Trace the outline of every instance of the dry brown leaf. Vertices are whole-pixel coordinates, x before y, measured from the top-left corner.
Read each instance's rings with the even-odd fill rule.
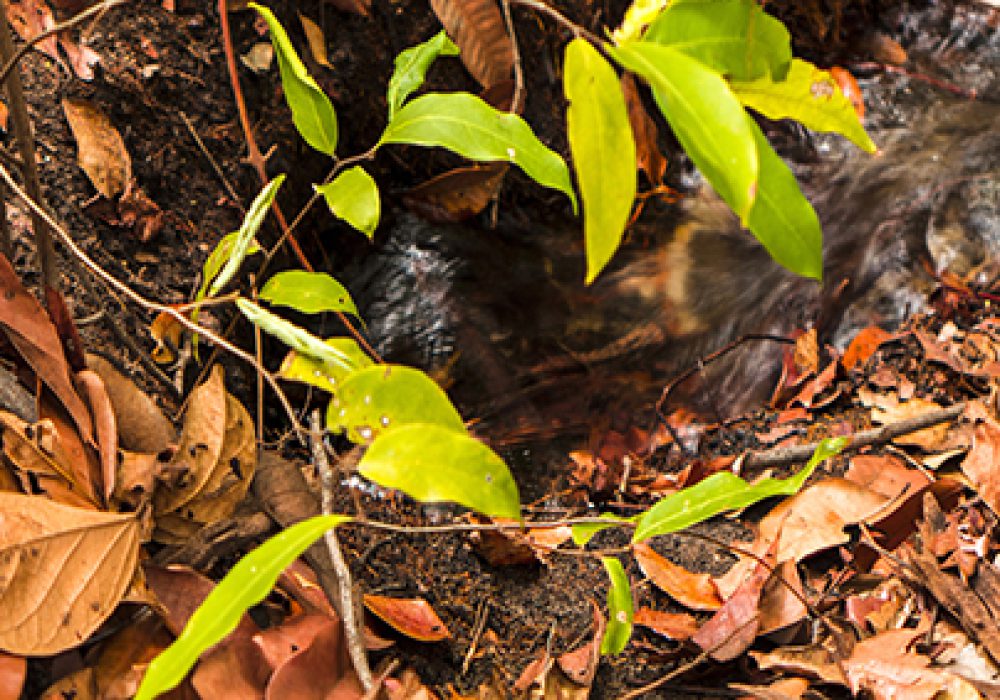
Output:
[[[768,634],[788,627],[804,619],[808,614],[808,610],[804,602],[805,594],[795,561],[785,561],[775,567],[764,586],[758,606],[759,610],[759,634]]]
[[[132,380],[126,377],[108,360],[98,355],[88,353],[86,359],[88,367],[99,375],[103,381],[112,405],[118,428],[119,440],[122,449],[134,452],[158,453],[166,449],[176,438],[176,432],[173,426],[153,400],[136,386]]]
[[[268,682],[273,672],[273,666],[269,665],[252,638],[244,634],[233,634],[203,654],[191,677],[191,683],[201,700],[265,700]]]
[[[25,682],[27,670],[27,659],[23,656],[18,656],[0,652],[0,700],[19,700]]]
[[[351,663],[342,624],[338,621],[327,619],[310,643],[304,648],[296,652],[282,665],[275,669],[268,685],[267,698],[294,698],[298,700],[360,700],[365,697],[364,690]]]
[[[942,406],[934,402],[918,397],[902,402],[893,394],[879,394],[872,392],[865,392],[863,399],[872,409],[871,417],[873,422],[880,425],[899,422],[928,413],[941,410]],[[896,438],[892,441],[898,445],[918,447],[926,452],[933,452],[948,446],[948,437],[949,427],[948,423],[941,423]]]
[[[842,366],[848,371],[865,362],[876,352],[881,345],[897,337],[877,326],[871,326],[862,330],[853,338],[841,359]]]
[[[662,591],[684,606],[695,610],[714,611],[722,607],[723,601],[710,575],[705,573],[696,574],[671,562],[657,553],[646,543],[633,544],[633,553],[643,573]]]
[[[510,79],[513,68],[513,53],[512,44],[498,6],[495,0],[431,0],[431,6],[449,35],[460,49],[460,58],[474,78],[485,88]]]
[[[93,667],[95,685],[102,700],[113,700],[131,698],[135,695],[149,662],[172,642],[172,637],[157,616],[150,614],[141,617],[124,626],[112,637],[102,644],[99,657]]]
[[[643,171],[651,184],[655,186],[662,185],[668,163],[659,148],[657,128],[645,107],[636,87],[635,80],[631,73],[624,72],[620,80],[621,89],[626,103],[629,120],[636,146],[636,163],[639,170]]]
[[[454,169],[426,181],[409,190],[403,197],[403,202],[409,209],[428,221],[442,223],[461,222],[481,212],[496,195],[510,166],[504,163],[492,163]]]
[[[385,685],[386,691],[390,700],[438,700],[439,696],[422,683],[418,674],[411,669],[407,669],[402,672],[400,679],[386,678]]]
[[[78,147],[77,161],[98,191],[106,198],[111,200],[124,191],[132,176],[130,158],[121,135],[108,118],[99,108],[85,100],[66,98],[61,102]]]
[[[691,615],[684,613],[673,613],[654,610],[643,606],[635,612],[633,621],[635,625],[643,626],[666,638],[677,641],[684,641],[691,638],[697,631],[697,620]]]
[[[155,596],[159,604],[157,609],[161,614],[168,629],[175,635],[179,635],[183,630],[189,618],[214,588],[215,584],[211,579],[187,567],[179,566],[160,567],[155,565],[144,563],[142,568],[145,574],[146,583]],[[256,634],[260,629],[245,612],[233,633],[248,636]]]
[[[56,23],[50,7],[43,0],[21,0],[7,4],[7,17],[11,25],[20,37],[27,42],[44,32],[54,28]],[[35,44],[33,48],[43,53],[58,64],[66,67],[59,53],[57,39],[53,34]]]
[[[932,700],[948,683],[947,674],[930,668],[930,658],[907,651],[916,638],[925,633],[924,629],[903,629],[884,632],[856,643],[850,658],[842,663],[852,692],[856,694],[863,690],[869,692],[878,700]]]
[[[0,492],[0,580],[8,581],[0,596],[0,648],[10,652],[34,655],[54,654],[82,643],[115,609],[132,579],[138,557],[139,541],[139,523],[134,516],[97,512],[61,505],[43,498]]]
[[[748,697],[755,698],[759,700],[797,700],[804,696],[809,687],[809,681],[801,678],[784,678],[776,681],[766,686],[753,686],[745,684],[735,683],[728,684],[730,688],[746,693]]]
[[[149,328],[150,335],[157,344],[149,355],[159,364],[170,364],[176,360],[184,327],[171,315],[161,311],[154,319]]]
[[[1000,514],[1000,471],[997,467],[1000,459],[1000,424],[989,417],[976,424],[974,429],[972,446],[961,465],[962,472],[967,476],[979,495],[994,513]]]
[[[418,641],[429,642],[440,641],[451,637],[450,631],[427,601],[421,598],[403,599],[366,594],[363,599],[365,607],[380,619],[402,634]]]
[[[891,455],[864,454],[852,456],[845,478],[867,488],[888,498],[894,498],[901,495],[905,492],[910,493],[926,486],[930,483],[930,478],[921,471],[908,467],[901,458]]]
[[[324,0],[341,11],[354,13],[368,17],[371,4],[371,0]]]
[[[327,56],[326,41],[322,30],[316,22],[299,12],[298,17],[305,33],[310,53],[317,64],[327,68],[332,69],[333,67],[330,63]]]
[[[109,397],[103,382],[99,375],[90,369],[83,369],[76,373],[77,384],[82,388],[82,393],[90,408],[93,417],[100,458],[100,493],[106,504],[114,491],[118,458],[118,431],[116,417]]]
[[[79,670],[61,679],[48,688],[42,696],[42,700],[64,700],[69,697],[75,700],[100,700],[94,676],[94,668],[87,667]]]
[[[762,670],[782,671],[792,673],[805,675],[825,682],[846,685],[847,683],[834,656],[828,649],[818,645],[805,647],[781,647],[769,653],[752,651],[748,653]]]

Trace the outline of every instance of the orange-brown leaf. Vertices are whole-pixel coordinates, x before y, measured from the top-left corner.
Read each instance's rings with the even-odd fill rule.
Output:
[[[513,68],[513,48],[496,0],[431,0],[431,6],[452,39],[459,47],[461,59],[469,71],[485,89],[503,81],[510,79]]]

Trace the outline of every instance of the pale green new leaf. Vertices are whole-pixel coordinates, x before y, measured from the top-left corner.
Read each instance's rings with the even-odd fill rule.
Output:
[[[375,364],[354,339],[343,337],[325,339],[323,342],[348,358],[352,368],[348,369],[342,365],[326,362],[293,350],[288,353],[278,371],[278,376],[286,380],[302,382],[332,393],[338,390],[341,383],[353,372],[358,369],[363,369]]]
[[[444,29],[427,41],[402,51],[396,58],[394,64],[394,71],[389,81],[387,90],[388,116],[390,122],[399,108],[405,102],[408,96],[422,85],[430,65],[440,56],[454,56],[459,54],[459,49],[448,36]]]
[[[807,465],[794,476],[784,479],[766,478],[752,485],[728,471],[716,473],[692,486],[665,497],[639,517],[632,541],[639,542],[655,536],[679,531],[708,519],[725,511],[743,508],[769,497],[791,495],[799,491],[807,479],[821,462],[839,453],[849,443],[845,437],[823,440],[817,447]]]
[[[281,572],[326,531],[352,519],[342,515],[320,515],[295,524],[272,538],[242,558],[209,594],[190,618],[180,636],[150,663],[135,698],[139,700],[150,700],[174,687],[181,682],[198,659],[202,652],[219,642],[235,628],[246,610],[261,601],[269,594]]]
[[[371,240],[380,221],[380,195],[374,179],[360,166],[356,166],[338,175],[331,183],[315,186],[316,191],[322,194],[332,213],[366,235]]]
[[[640,36],[647,25],[651,24],[670,3],[670,0],[634,0],[626,11],[621,25],[613,31],[612,38],[617,43],[622,43]]]
[[[346,431],[351,442],[366,444],[388,429],[411,423],[435,424],[454,431],[465,433],[464,422],[443,390],[426,374],[414,368],[400,365],[375,365],[354,372],[344,380],[329,405],[327,413],[327,428],[334,432]]]
[[[255,241],[255,237],[261,226],[266,215],[274,200],[278,189],[285,180],[285,175],[281,174],[268,183],[255,198],[248,209],[231,245],[230,252],[222,269],[214,279],[208,289],[208,297],[215,297],[232,280]]]
[[[610,579],[610,585],[608,596],[609,619],[601,642],[600,651],[602,655],[612,655],[621,653],[627,645],[632,633],[634,615],[632,594],[628,578],[620,561],[614,557],[603,557],[602,561]]]
[[[781,22],[764,12],[756,0],[675,0],[649,27],[642,40],[676,48],[729,78],[752,79],[767,75],[781,80],[788,71],[792,56],[789,32]]]
[[[215,279],[225,262],[233,256],[234,247],[240,236],[240,231],[234,231],[224,236],[210,254],[203,265],[201,282],[194,301],[199,301],[205,298],[210,283]],[[245,257],[258,253],[262,250],[254,237],[250,242],[245,252]]]
[[[328,274],[301,270],[291,270],[278,273],[271,277],[260,291],[259,298],[272,304],[291,308],[304,313],[311,314],[331,311],[348,313],[358,317],[358,311],[349,293],[341,283]]]
[[[797,120],[808,128],[817,131],[839,133],[870,154],[878,149],[865,131],[853,107],[829,72],[818,68],[807,61],[794,58],[785,80],[775,81],[766,76],[752,81],[732,81],[732,89],[743,104],[774,120],[789,118]]]
[[[445,148],[474,161],[504,161],[517,165],[530,177],[540,184],[563,192],[569,197],[575,212],[577,205],[567,166],[559,155],[542,144],[525,121],[515,114],[498,111],[479,98],[469,93],[431,93],[418,97],[403,106],[388,125],[378,145],[393,143]]]
[[[338,128],[336,115],[332,103],[308,72],[293,46],[284,29],[269,9],[252,1],[248,6],[257,11],[265,20],[268,25],[278,62],[284,94],[292,113],[293,122],[303,139],[313,148],[331,157],[335,152],[338,139]]]
[[[567,133],[583,205],[587,268],[586,283],[590,284],[609,261],[620,244],[632,207],[636,192],[636,150],[627,110],[616,72],[587,40],[577,37],[566,46],[564,70],[564,90],[569,103],[567,111]]]
[[[625,68],[645,79],[652,87],[657,103],[682,146],[695,164],[726,203],[745,221],[750,211],[757,188],[758,164],[756,147],[744,110],[720,74],[677,49],[646,42],[633,42],[617,47],[608,47],[609,54]]]
[[[354,357],[334,346],[329,345],[302,328],[262,308],[250,300],[241,298],[236,300],[236,305],[246,318],[266,332],[276,337],[296,351],[330,364],[352,371],[356,369]]]
[[[420,502],[454,502],[490,516],[520,520],[519,494],[514,480],[504,461],[488,447],[465,433],[434,424],[413,423],[390,429],[380,434],[368,448],[358,465],[359,473],[380,485],[402,491]]]
[[[598,533],[605,530],[630,524],[636,522],[637,516],[629,518],[622,517],[611,513],[602,513],[600,517],[608,521],[605,523],[594,523],[576,524],[572,526],[572,540],[578,547],[582,547],[589,543],[592,538]]]
[[[822,280],[823,266],[823,246],[821,225],[813,207],[803,194],[793,173],[773,149],[756,123],[747,114],[747,119],[753,131],[757,146],[760,168],[758,192],[748,219],[748,227],[770,254],[774,260],[795,273],[818,280]]]

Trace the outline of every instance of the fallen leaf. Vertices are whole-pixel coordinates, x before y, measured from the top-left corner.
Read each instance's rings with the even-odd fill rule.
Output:
[[[333,69],[327,57],[326,41],[322,30],[317,23],[305,15],[298,13],[298,17],[303,28],[312,57],[316,63],[326,68]]]
[[[919,470],[907,466],[901,458],[891,455],[864,454],[851,456],[849,469],[845,474],[845,478],[867,488],[888,498],[893,498],[922,488],[930,483],[930,478]]]
[[[144,563],[142,568],[145,575],[146,584],[155,596],[159,604],[156,608],[161,615],[168,629],[176,636],[180,635],[191,616],[215,587],[215,583],[205,576],[187,567],[179,566],[160,567],[152,564]],[[245,612],[233,633],[251,637],[260,630]]]
[[[898,337],[877,326],[870,326],[857,333],[848,346],[841,360],[842,367],[849,371],[866,362],[878,349],[881,345]]]
[[[497,530],[485,530],[475,534],[476,552],[493,566],[528,565],[538,563],[546,563],[551,552],[572,538],[572,529],[569,525],[549,528],[532,528],[525,532],[513,529]],[[495,518],[494,523],[511,523],[515,522]]]
[[[40,0],[21,0],[17,2],[12,2],[7,5],[7,17],[11,25],[20,37],[26,42],[30,41],[41,34],[54,28],[56,23],[50,7],[44,2]],[[59,53],[56,35],[51,35],[35,43],[33,48],[49,57],[58,64],[65,67],[62,57]]]
[[[286,662],[275,670],[268,684],[267,698],[293,698],[300,700],[361,700],[366,694],[351,664],[342,624],[338,621],[327,619],[307,646],[291,655]]]
[[[137,562],[139,546],[138,522],[133,516],[104,513],[65,506],[42,498],[10,493],[0,493],[0,579],[7,582],[0,596],[0,648],[13,653],[33,655],[50,655],[81,644],[112,613],[130,584]]]
[[[717,610],[724,604],[710,575],[705,573],[695,574],[682,567],[671,562],[654,551],[648,543],[640,542],[632,545],[633,553],[641,570],[658,588],[685,607],[696,610],[713,611]]]
[[[94,420],[95,432],[99,450],[101,471],[100,476],[101,495],[106,504],[114,491],[118,457],[118,433],[116,417],[103,382],[98,374],[88,368],[76,372],[76,379],[89,406]]]
[[[232,634],[203,654],[190,678],[191,684],[202,700],[265,700],[267,687],[273,672],[273,666],[267,663],[258,645],[247,634]]]
[[[655,186],[662,185],[667,166],[667,160],[659,149],[657,128],[645,107],[638,92],[633,75],[626,71],[621,76],[620,83],[627,109],[630,124],[636,145],[636,161],[638,169],[645,173],[650,183]]]
[[[850,657],[842,662],[851,691],[856,694],[863,690],[868,691],[878,700],[902,699],[909,700],[932,700],[948,684],[947,677],[943,672],[929,668],[931,659],[907,650],[916,638],[926,631],[918,629],[901,629],[884,632],[857,643]]]
[[[367,609],[398,632],[417,641],[428,642],[440,641],[451,637],[450,632],[427,601],[420,598],[402,599],[366,594],[364,598],[364,604]]]
[[[765,584],[761,594],[758,606],[759,612],[759,634],[764,635],[786,628],[804,619],[809,612],[804,602],[805,594],[795,561],[788,560],[775,567]]]
[[[73,73],[80,79],[89,82],[95,78],[94,67],[101,63],[101,58],[99,54],[87,46],[81,45],[73,39],[69,31],[58,32],[58,41],[66,55]]]
[[[1000,514],[1000,471],[996,468],[1000,458],[1000,424],[987,416],[987,419],[977,423],[974,428],[972,445],[961,466],[962,472],[968,477],[978,494],[995,514]]]
[[[108,118],[99,108],[85,100],[66,98],[61,102],[78,147],[77,161],[95,187],[105,198],[112,200],[124,191],[132,176],[131,161],[121,135]]]
[[[452,40],[459,46],[461,59],[471,74],[485,89],[511,78],[513,67],[513,47],[498,6],[494,0],[431,0],[431,6]]]
[[[64,677],[49,687],[42,696],[42,700],[64,700],[69,697],[75,700],[100,700],[94,677],[94,668],[86,667]]]
[[[810,685],[808,680],[800,678],[786,678],[777,680],[766,686],[755,686],[737,683],[731,683],[728,687],[746,694],[750,697],[762,700],[797,700],[804,696]]]
[[[140,390],[132,380],[126,377],[108,360],[96,354],[88,353],[86,359],[88,367],[99,375],[103,381],[109,397],[117,424],[120,445],[125,450],[135,452],[160,453],[176,440],[176,432],[173,426],[153,400],[147,394]]]
[[[848,684],[833,654],[823,646],[815,645],[803,647],[781,647],[769,653],[750,651],[749,655],[754,659],[761,670],[768,670],[799,674],[803,674],[821,681],[843,685]]]
[[[0,652],[0,700],[19,700],[26,679],[27,669],[27,661],[25,657]]]
[[[871,403],[872,412],[871,417],[874,423],[880,425],[895,423],[920,416],[927,413],[939,410],[943,407],[932,401],[916,397],[904,402],[898,401],[894,394],[880,394],[870,393],[865,395]],[[947,445],[949,427],[948,423],[942,423],[894,438],[893,442],[899,445],[917,447],[927,452],[933,452]]]
[[[409,190],[403,197],[403,202],[409,209],[428,221],[439,223],[454,223],[463,221],[481,212],[498,193],[509,166],[504,163],[493,163],[453,169],[424,182]]]
[[[689,614],[664,612],[642,607],[635,612],[633,622],[636,625],[645,627],[662,636],[675,641],[685,641],[693,636],[697,630],[697,620]]]

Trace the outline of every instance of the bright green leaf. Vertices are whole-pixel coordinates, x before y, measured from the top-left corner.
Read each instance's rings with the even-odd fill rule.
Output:
[[[631,39],[638,38],[647,25],[651,24],[670,3],[670,0],[633,0],[632,4],[627,9],[621,25],[613,31],[612,38],[617,43],[622,43]]]
[[[748,219],[748,228],[777,262],[795,273],[818,280],[822,280],[823,266],[823,242],[820,222],[812,206],[803,194],[793,173],[772,148],[760,128],[748,115],[747,119],[753,131],[757,146],[760,168],[758,193]]]
[[[332,213],[366,235],[371,240],[378,225],[380,217],[380,197],[377,185],[370,175],[360,166],[356,166],[337,176],[332,182],[314,187],[316,191],[323,195]]]
[[[394,72],[390,78],[387,91],[388,112],[389,122],[393,119],[396,112],[410,94],[422,85],[428,69],[438,56],[454,56],[459,54],[459,49],[447,35],[444,29],[427,41],[405,50],[396,57],[394,64]]]
[[[781,80],[787,73],[792,56],[789,32],[781,22],[764,12],[756,0],[675,0],[651,25],[642,39],[674,48],[696,59],[718,72],[730,78],[751,79],[767,75]]]
[[[204,299],[208,291],[208,287],[218,274],[225,262],[233,256],[233,251],[241,232],[236,231],[228,234],[222,238],[210,254],[203,265],[201,283],[195,297],[195,302]],[[252,238],[245,252],[245,256],[254,255],[262,250],[256,240]]]
[[[331,157],[335,153],[338,137],[337,119],[332,103],[308,72],[294,48],[284,29],[269,9],[251,1],[248,6],[257,11],[267,22],[278,62],[284,94],[292,113],[293,122],[303,139],[313,148]]]
[[[242,558],[216,586],[192,615],[180,636],[150,663],[135,698],[139,700],[150,700],[174,687],[183,680],[202,652],[219,642],[235,628],[245,611],[262,600],[269,594],[281,572],[326,531],[351,519],[341,515],[314,516],[288,528]]]
[[[577,205],[567,166],[561,157],[541,143],[524,120],[514,114],[498,111],[479,98],[467,93],[430,93],[414,99],[399,110],[382,135],[379,145],[392,143],[443,147],[474,161],[501,161],[515,163],[529,176],[541,185],[562,191],[570,198],[575,212]]]
[[[633,42],[616,48],[608,47],[609,52],[621,65],[645,79],[652,87],[657,103],[681,144],[694,163],[726,203],[745,221],[752,206],[757,187],[758,163],[755,143],[743,109],[725,81],[719,74],[677,49],[644,42]]]
[[[602,513],[600,517],[607,520],[607,523],[595,523],[577,524],[572,526],[572,540],[578,547],[582,547],[589,543],[592,538],[599,532],[626,524],[634,523],[637,517],[626,518],[609,513]]]
[[[804,60],[794,59],[784,81],[775,81],[766,76],[753,81],[732,81],[732,89],[743,104],[774,120],[789,118],[797,120],[810,129],[817,131],[839,133],[869,153],[876,152],[876,147],[866,132],[849,100],[829,73]]]
[[[518,491],[512,475],[503,461],[487,446],[465,433],[436,424],[412,423],[387,430],[374,439],[359,463],[358,470],[363,476],[383,486],[400,490],[421,502],[454,502],[490,516],[520,520],[520,511]]]
[[[611,583],[608,594],[609,619],[601,643],[600,651],[602,655],[619,654],[624,650],[631,636],[634,616],[632,594],[628,578],[619,560],[614,557],[603,557],[602,561],[608,574]]]
[[[348,313],[358,317],[358,311],[349,293],[340,282],[328,274],[298,270],[291,270],[278,273],[271,277],[259,293],[259,298],[272,304],[291,308],[304,313],[311,314],[331,311]]]
[[[367,443],[388,429],[411,423],[435,424],[450,430],[465,433],[463,421],[444,391],[426,374],[417,369],[400,365],[376,365],[355,372],[346,378],[330,403],[327,413],[327,428],[335,432],[347,430],[349,439],[356,443]]]
[[[822,441],[805,467],[794,476],[784,479],[767,478],[751,485],[731,472],[725,471],[714,474],[692,486],[665,497],[640,516],[632,542],[639,542],[654,536],[678,531],[704,521],[724,511],[744,508],[768,497],[792,495],[800,490],[806,480],[821,462],[839,453],[848,443],[847,438],[834,438]]]
[[[231,245],[230,252],[222,269],[211,283],[208,292],[208,297],[215,297],[232,280],[254,243],[256,234],[259,230],[267,213],[273,202],[278,189],[285,180],[285,174],[280,174],[267,184],[255,198],[248,209]]]
[[[350,371],[357,369],[354,358],[347,353],[334,346],[329,345],[302,328],[262,308],[254,302],[241,298],[234,302],[246,318],[266,332],[276,337],[296,351]]]
[[[278,376],[286,380],[303,382],[332,393],[339,389],[340,384],[355,370],[373,366],[373,362],[354,339],[342,337],[325,339],[323,342],[349,358],[353,369],[348,369],[341,365],[322,361],[308,355],[301,354],[292,349],[286,356],[278,372]]]
[[[621,242],[636,193],[636,150],[627,110],[616,72],[587,40],[578,38],[567,44],[564,69],[564,90],[569,103],[567,111],[567,133],[583,204],[587,267],[586,283],[590,284],[609,261]]]

